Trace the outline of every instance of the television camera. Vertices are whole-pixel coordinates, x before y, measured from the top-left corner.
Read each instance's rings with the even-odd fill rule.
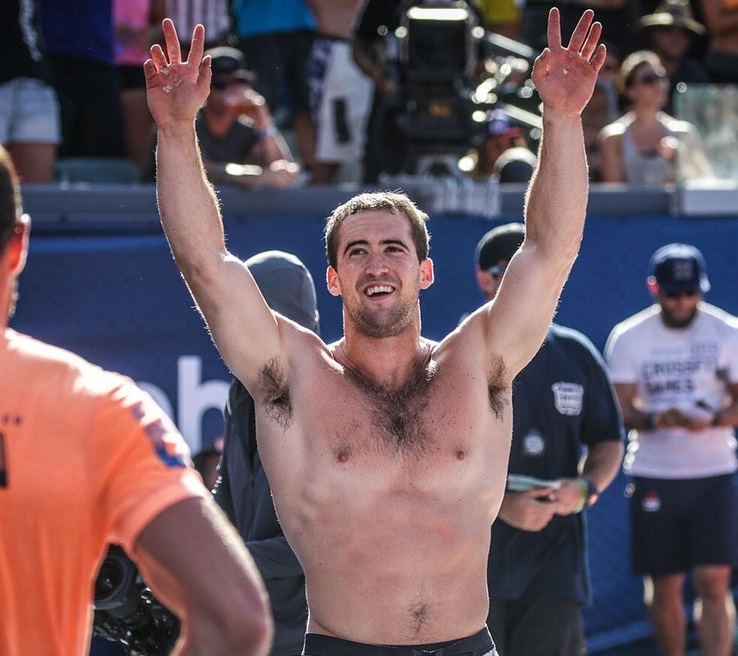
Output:
[[[499,42],[487,34],[477,10],[464,0],[409,0],[400,9],[399,27],[394,31],[394,58],[389,62],[398,92],[377,110],[382,119],[374,122],[375,130],[369,136],[369,144],[380,161],[395,163],[395,170],[386,172],[416,175],[457,175],[457,159],[484,142],[487,114],[501,102],[509,106],[520,89],[534,96],[534,88],[527,78],[536,52],[509,39]],[[514,119],[533,125],[539,117],[521,108]]]
[[[157,601],[141,577],[136,566],[119,546],[111,545],[102,564],[94,586],[94,609],[93,634],[122,643],[130,656],[165,656],[171,652],[179,634],[179,622],[171,612]]]

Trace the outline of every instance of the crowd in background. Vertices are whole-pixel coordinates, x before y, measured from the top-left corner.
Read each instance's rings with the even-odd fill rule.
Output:
[[[384,173],[417,172],[402,146],[414,117],[402,116],[409,97],[403,92],[401,40],[407,9],[413,5],[450,6],[453,0],[293,0],[277,2],[266,0],[104,0],[14,0],[2,4],[0,15],[6,36],[0,45],[0,142],[8,149],[24,183],[46,183],[63,180],[64,163],[79,158],[102,158],[126,162],[131,181],[150,181],[154,144],[153,123],[146,104],[143,65],[151,45],[162,40],[161,20],[169,15],[180,33],[188,36],[197,22],[206,25],[206,48],[227,47],[234,64],[229,70],[215,69],[211,97],[205,109],[213,138],[204,146],[206,158],[220,163],[208,169],[215,183],[233,183],[248,187],[351,182],[377,183]],[[692,85],[738,83],[738,5],[730,0],[578,0],[561,6],[564,35],[585,5],[596,10],[610,54],[583,118],[592,181],[662,185],[681,179],[711,179],[716,173],[696,125],[677,117],[680,102],[687,112]],[[473,114],[479,130],[450,149],[440,140],[437,151],[454,156],[451,174],[523,183],[530,175],[530,154],[538,145],[540,110],[528,72],[545,39],[545,18],[552,0],[469,0],[470,20],[485,28],[474,54],[474,74],[462,84],[483,111]],[[228,149],[239,123],[254,129],[252,148]],[[514,173],[504,176],[494,161],[511,147]],[[714,102],[696,108],[700,124],[715,118]],[[737,112],[730,93],[722,114],[734,125]],[[735,136],[721,150],[731,154]]]

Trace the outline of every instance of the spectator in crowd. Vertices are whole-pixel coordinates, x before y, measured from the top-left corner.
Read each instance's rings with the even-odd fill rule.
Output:
[[[534,65],[533,78],[545,108],[541,160],[528,191],[526,240],[511,261],[495,301],[479,309],[439,344],[421,337],[419,294],[433,283],[433,265],[428,256],[427,217],[402,193],[361,194],[334,211],[326,226],[328,290],[343,299],[344,337],[329,346],[316,335],[270,310],[246,266],[227,252],[219,208],[198,156],[194,118],[209,89],[209,60],[202,61],[203,29],[196,29],[187,62],[181,62],[172,22],[163,22],[168,56],[156,45],[146,66],[149,103],[159,129],[157,186],[160,214],[172,251],[229,367],[254,397],[260,453],[284,530],[304,569],[310,611],[304,653],[313,656],[341,653],[386,654],[388,644],[400,655],[427,649],[436,654],[480,656],[497,653],[485,625],[488,607],[486,568],[491,526],[503,496],[510,442],[512,380],[540,347],[581,241],[588,190],[580,114],[590,95],[606,52],[598,43],[601,27],[586,10],[567,47],[561,44],[557,9],[551,11],[548,48]]]
[[[491,177],[502,183],[514,182],[519,183],[528,182],[532,177],[536,161],[536,156],[527,146],[524,130],[513,122],[505,110],[499,108],[490,112],[486,125],[486,134],[485,139],[478,153],[477,163],[472,173],[472,177],[477,180],[485,180]]]
[[[206,51],[211,58],[212,76],[209,95],[196,120],[198,140],[209,179],[216,184],[231,184],[250,188],[260,186],[283,188],[296,184],[299,166],[293,162],[289,148],[275,124],[264,98],[253,89],[255,75],[247,66],[243,54],[236,48],[222,46]],[[149,156],[141,178],[145,181],[153,181],[155,176],[154,148],[150,148]]]
[[[623,452],[623,431],[618,405],[601,356],[587,338],[575,330],[552,324],[542,347],[513,383],[513,432],[508,482],[498,517],[493,524],[488,569],[490,608],[487,623],[500,652],[508,656],[574,656],[586,653],[581,609],[591,598],[587,561],[584,510],[593,505],[618,472]],[[525,237],[524,224],[510,223],[491,230],[480,240],[475,254],[477,283],[488,301],[494,300],[505,270]]]
[[[25,263],[31,221],[22,211],[19,187],[7,153],[0,146],[0,314],[2,325],[0,380],[0,532],[4,537],[0,542],[0,652],[5,656],[83,656],[90,642],[92,585],[109,543],[118,543],[134,559],[157,596],[177,613],[183,625],[178,654],[204,653],[265,655],[268,651],[271,627],[264,588],[247,552],[190,467],[186,444],[164,412],[128,378],[101,369],[75,355],[16,332],[7,326],[17,300],[17,279]]]
[[[654,52],[658,55],[670,83],[668,101],[664,108],[667,113],[674,114],[674,95],[679,84],[704,84],[710,81],[709,76],[702,62],[690,54],[695,50],[696,41],[704,38],[706,28],[694,19],[688,0],[662,0],[653,13],[643,16],[638,22],[645,48]]]
[[[212,491],[216,484],[218,477],[218,465],[221,457],[222,449],[222,439],[218,438],[211,444],[202,449],[193,456],[193,464],[195,469],[199,473],[206,488]]]
[[[184,35],[191,35],[196,25],[201,24],[205,27],[207,38],[205,47],[209,49],[220,46],[233,45],[232,22],[229,5],[229,0],[163,0],[165,4],[165,15],[171,18],[179,34]],[[183,44],[183,54],[186,54],[188,44]]]
[[[682,594],[686,575],[690,574],[698,601],[695,612],[702,654],[731,655],[736,613],[730,591],[731,568],[736,559],[735,473],[737,468],[734,428],[738,423],[738,319],[702,300],[710,286],[703,256],[694,246],[674,243],[660,248],[652,255],[647,285],[656,303],[615,326],[606,345],[606,356],[627,429],[631,430],[624,466],[632,481],[628,487],[632,528],[632,564],[635,573],[644,576],[645,600],[661,653],[670,656],[685,655],[686,621]]]
[[[620,69],[620,61],[617,48],[614,44],[602,39],[607,48],[607,58],[599,74],[592,97],[582,113],[585,147],[589,169],[590,180],[598,183],[601,179],[601,157],[599,147],[599,135],[602,129],[620,116],[619,98],[615,81]]]
[[[601,160],[601,178],[603,182],[624,182],[649,186],[657,186],[676,182],[678,173],[683,180],[712,178],[712,170],[695,127],[687,121],[680,121],[662,111],[668,99],[668,78],[658,56],[650,51],[636,51],[623,61],[618,79],[618,88],[629,108],[623,116],[603,128],[599,136]]]
[[[46,43],[51,82],[55,89],[60,103],[62,140],[58,153],[60,157],[126,157],[124,121],[114,53],[114,36],[112,10],[112,0],[40,0],[42,30]]]
[[[60,140],[60,128],[59,109],[55,91],[48,83],[48,69],[45,59],[39,25],[38,5],[36,1],[7,0],[0,4],[0,25],[4,26],[0,44],[0,142],[8,151],[22,183],[50,183],[53,179],[57,146]]]
[[[253,398],[239,380],[234,378],[231,384],[225,411],[226,423],[223,454],[219,469],[220,475],[215,491],[215,499],[233,522],[249,550],[266,585],[274,620],[274,639],[271,656],[297,656],[301,654],[307,622],[307,607],[304,575],[300,564],[285,537],[275,511],[268,480],[260,459],[256,437],[256,410]],[[274,311],[317,334],[319,329],[315,287],[312,277],[301,261],[293,255],[279,251],[265,251],[245,261],[266,301]]]
[[[367,120],[370,108],[372,85],[370,80],[357,66],[353,59],[351,43],[352,32],[358,15],[366,0],[307,0],[317,23],[317,33],[313,44],[309,67],[311,109],[315,132],[314,157],[310,172],[310,184],[334,184],[342,168],[360,163],[363,151]],[[361,177],[359,170],[353,170],[353,177],[358,181]]]
[[[117,68],[124,119],[127,157],[139,167],[143,165],[149,151],[153,135],[153,121],[146,102],[145,80],[143,74],[143,64],[148,57],[148,52],[153,43],[162,40],[160,25],[165,15],[164,0],[113,0],[113,10],[116,46],[115,50]]]
[[[738,4],[733,0],[701,0],[700,4],[704,21],[707,27],[709,44],[705,57],[705,63],[711,82],[721,84],[738,84]]]
[[[277,2],[266,2],[262,0],[233,0],[233,13],[238,44],[256,75],[256,89],[266,100],[269,110],[276,116],[280,126],[290,125],[294,133],[295,147],[302,164],[309,170],[313,163],[314,141],[314,128],[310,112],[308,66],[316,24],[315,20],[305,0],[281,0]]]

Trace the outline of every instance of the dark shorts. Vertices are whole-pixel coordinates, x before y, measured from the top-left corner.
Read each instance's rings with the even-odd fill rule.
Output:
[[[287,93],[293,110],[309,112],[309,96],[308,67],[313,41],[313,32],[304,31],[267,34],[247,37],[239,41],[239,47],[243,52],[250,67],[256,74],[255,88],[264,96],[273,113],[282,104],[283,94]]]
[[[459,640],[432,644],[391,646],[360,643],[323,635],[311,633],[306,634],[303,651],[303,656],[497,656],[497,650],[486,627],[476,634]]]
[[[688,572],[697,565],[734,565],[736,560],[735,477],[730,474],[698,479],[661,479],[633,477],[629,490],[630,499],[632,564],[634,573],[655,576]]]
[[[581,609],[581,605],[574,601],[544,593],[529,592],[519,599],[511,600],[490,600],[490,609],[487,624],[494,640],[501,654],[533,656],[580,656],[586,653]]]

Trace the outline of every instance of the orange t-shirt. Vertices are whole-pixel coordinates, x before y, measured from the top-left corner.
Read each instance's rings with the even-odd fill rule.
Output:
[[[182,500],[207,494],[195,471],[189,468],[189,449],[166,414],[128,378],[102,369],[71,353],[7,329],[0,336],[0,655],[5,656],[77,656],[87,653],[90,638],[93,585],[108,544],[119,543],[130,553],[141,530],[166,508]]]

